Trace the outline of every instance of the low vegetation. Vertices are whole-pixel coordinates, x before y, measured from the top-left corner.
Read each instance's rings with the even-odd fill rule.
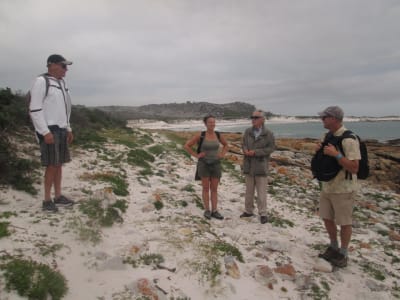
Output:
[[[30,299],[45,300],[50,296],[52,300],[59,300],[68,292],[67,279],[59,272],[52,269],[47,265],[31,260],[12,257],[5,259],[5,262],[1,263],[0,268],[3,272],[3,275],[5,279],[6,289],[10,291],[13,290],[17,292],[20,296]]]

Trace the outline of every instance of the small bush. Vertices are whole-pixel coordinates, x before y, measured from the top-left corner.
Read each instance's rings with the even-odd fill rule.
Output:
[[[161,201],[155,201],[154,204],[154,208],[155,206],[156,210],[161,210],[162,209],[164,205],[163,204]]]
[[[10,232],[8,230],[9,222],[0,222],[0,238],[2,238],[10,235]]]
[[[30,299],[47,300],[49,294],[53,300],[59,300],[68,292],[67,282],[64,276],[60,273],[53,270],[48,266],[34,261],[15,258],[1,266],[4,271],[4,276],[6,283],[6,288],[9,290],[13,290],[17,291],[19,295]]]
[[[232,245],[223,241],[216,241],[213,246],[213,249],[216,250],[223,252],[226,255],[230,255],[236,257],[240,262],[244,263],[244,260],[242,254],[239,249]]]
[[[150,168],[150,166],[148,162],[154,162],[155,160],[154,156],[151,154],[142,149],[134,149],[130,151],[129,150],[127,160],[129,164],[145,168]]]

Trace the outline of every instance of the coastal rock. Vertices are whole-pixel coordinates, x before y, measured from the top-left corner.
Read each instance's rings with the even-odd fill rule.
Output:
[[[375,281],[376,280],[367,279],[366,282],[367,287],[372,291],[377,292],[383,291],[384,290],[388,288],[386,286]]]
[[[151,281],[146,278],[140,278],[135,282],[133,287],[135,294],[139,294],[143,296],[147,299],[154,300],[160,300],[167,299],[163,296],[160,297],[160,296],[157,289],[151,282]]]
[[[238,279],[240,278],[240,271],[237,265],[233,256],[226,256],[225,255],[224,260],[226,271],[226,273],[233,278]]]
[[[320,258],[317,258],[314,263],[313,270],[320,272],[327,273],[331,273],[333,270],[333,268],[331,264],[325,260]]]
[[[277,283],[277,281],[272,270],[272,269],[265,265],[259,265],[254,268],[251,273],[253,277],[254,277],[256,281],[265,286],[268,286]]]
[[[263,246],[264,251],[265,250],[269,250],[282,252],[286,252],[288,251],[290,247],[288,243],[283,241],[279,240],[268,239]]]
[[[295,282],[297,291],[298,290],[306,290],[310,289],[311,285],[312,285],[313,281],[310,275],[299,274],[301,275],[297,276]]]
[[[389,236],[390,240],[395,241],[400,241],[400,234],[394,231],[390,231],[389,234]]]
[[[283,279],[285,279],[293,281],[296,279],[296,271],[292,264],[285,264],[287,265],[280,266],[273,269],[275,273],[279,274]]]

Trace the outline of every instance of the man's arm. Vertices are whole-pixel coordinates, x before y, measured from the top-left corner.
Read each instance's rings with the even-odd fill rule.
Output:
[[[47,123],[44,116],[43,107],[43,101],[45,97],[46,85],[45,79],[42,77],[38,77],[35,81],[30,91],[31,97],[29,109],[31,118],[36,131],[43,136],[50,132],[48,128]]]

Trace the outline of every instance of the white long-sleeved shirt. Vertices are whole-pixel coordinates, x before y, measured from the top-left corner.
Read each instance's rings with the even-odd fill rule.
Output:
[[[71,131],[70,123],[69,123],[71,111],[71,100],[68,88],[67,88],[64,80],[59,80],[52,76],[48,76],[49,80],[49,88],[47,96],[45,96],[46,90],[46,79],[42,76],[38,76],[34,82],[30,91],[31,97],[30,105],[29,109],[31,118],[36,131],[40,134],[44,135],[50,132],[48,126],[57,125],[61,128],[65,128],[69,131]]]

